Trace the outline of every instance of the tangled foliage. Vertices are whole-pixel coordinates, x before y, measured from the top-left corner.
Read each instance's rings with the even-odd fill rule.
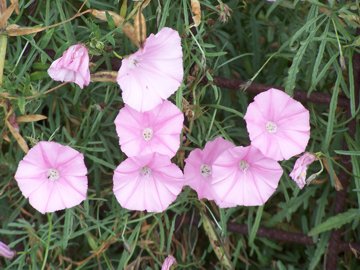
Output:
[[[122,1],[34,0],[5,1],[0,0],[2,34],[0,38],[0,65],[3,69],[0,90],[0,239],[18,253],[12,260],[0,258],[0,269],[159,269],[167,256],[171,254],[177,260],[176,269],[324,269],[356,269],[359,251],[360,163],[359,103],[360,89],[360,62],[359,47],[360,7],[358,1],[278,0],[274,2],[259,0],[226,1],[214,0],[194,1],[184,0]],[[192,149],[204,147],[207,141],[220,136],[239,145],[249,145],[250,141],[243,116],[254,95],[273,87],[281,89],[301,102],[310,111],[311,135],[307,151],[320,154],[324,171],[301,191],[289,176],[296,158],[280,162],[284,172],[276,192],[264,206],[221,209],[212,201],[199,201],[195,192],[187,186],[166,212],[156,214],[126,210],[120,207],[113,193],[113,171],[126,157],[120,150],[114,121],[123,103],[118,86],[113,79],[121,64],[120,56],[132,54],[144,38],[144,33],[155,33],[164,26],[176,29],[182,38],[184,81],[178,90],[170,99],[186,115],[180,149],[172,161],[183,169],[185,158]],[[14,179],[18,164],[27,149],[42,140],[52,140],[72,147],[84,154],[88,170],[89,188],[86,200],[80,206],[46,215],[35,211],[22,195]],[[68,47],[78,43],[85,44],[89,50],[92,81],[84,90],[73,84],[61,84],[50,79],[46,70]],[[320,171],[320,162],[309,168],[309,175]],[[5,4],[12,10],[4,14]]]

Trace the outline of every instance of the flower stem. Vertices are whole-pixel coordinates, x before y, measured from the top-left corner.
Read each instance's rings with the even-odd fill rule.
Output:
[[[3,34],[1,34],[0,37],[0,86],[2,85],[3,81],[3,74],[5,61],[7,45],[7,35]]]
[[[53,225],[52,223],[52,219],[53,215],[52,214],[48,214],[48,221],[49,225],[48,234],[46,245],[46,249],[41,270],[44,270],[46,266],[46,263],[49,252],[49,249],[51,237]]]

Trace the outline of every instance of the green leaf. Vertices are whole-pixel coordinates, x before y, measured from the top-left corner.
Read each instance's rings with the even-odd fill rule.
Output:
[[[104,166],[113,170],[115,170],[116,166],[115,167],[112,163],[111,165],[110,163],[95,156],[87,153],[86,156],[87,157],[92,160],[96,163],[98,163]]]
[[[308,234],[309,236],[313,236],[329,230],[337,229],[346,224],[356,220],[359,220],[360,216],[360,212],[359,209],[349,209],[349,210],[345,212],[329,218],[324,222],[320,224],[311,230]]]
[[[358,156],[360,156],[360,151],[351,151],[339,150],[335,150],[335,153],[342,155]]]
[[[267,226],[273,226],[281,222],[286,218],[290,218],[292,214],[298,210],[300,206],[302,206],[305,202],[309,201],[310,197],[312,197],[315,193],[315,189],[308,189],[306,192],[301,194],[300,196],[291,198],[287,203],[280,203],[280,205],[282,209],[276,214],[267,222]]]
[[[261,207],[258,207],[255,220],[251,228],[249,236],[249,246],[253,246],[254,245],[254,241],[256,237],[258,229],[260,225],[261,220],[263,212],[264,206],[259,206]]]
[[[329,147],[329,145],[332,138],[334,125],[336,121],[335,120],[335,113],[336,111],[338,98],[340,89],[339,85],[341,80],[341,76],[338,76],[334,87],[330,104],[330,107],[328,117],[327,127],[325,136],[322,147],[324,149],[324,153]]]

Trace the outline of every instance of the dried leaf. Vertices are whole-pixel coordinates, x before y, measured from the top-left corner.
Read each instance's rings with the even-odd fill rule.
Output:
[[[113,71],[102,71],[104,72],[99,72],[92,74],[91,75],[91,81],[94,82],[116,82],[117,74],[117,72]]]
[[[4,11],[7,7],[7,1],[5,0],[0,0],[0,13],[3,13]]]
[[[11,4],[15,6],[15,12],[18,16],[19,14],[19,7],[18,0],[11,0],[11,2],[10,0]]]
[[[194,16],[192,17],[194,22],[194,26],[196,27],[200,25],[201,21],[201,9],[200,2],[197,0],[191,0],[191,6],[192,12]]]
[[[141,11],[139,10],[136,15],[134,19],[134,22],[135,34],[140,45],[141,46],[145,40],[146,38],[147,33],[146,32],[146,23],[145,18]]]
[[[21,36],[25,35],[34,34],[43,31],[47,29],[46,27],[34,26],[36,27],[22,27],[18,25],[14,24],[13,24],[6,26],[6,31],[9,37],[10,36]]]
[[[7,118],[9,122],[14,128],[15,130],[19,132],[19,126],[16,118],[16,114],[12,112],[10,116],[7,117],[9,118]]]
[[[333,172],[333,176],[335,183],[335,188],[338,192],[339,191],[343,190],[343,187],[337,175],[336,174],[334,170]],[[324,158],[323,157],[322,161],[327,172],[330,174],[331,172],[329,165],[326,159]]]
[[[133,43],[138,47],[140,45],[137,38],[135,31],[135,29],[131,23],[125,22],[125,19],[119,15],[114,12],[108,11],[104,11],[93,9],[92,8],[91,13],[94,17],[95,17],[103,21],[107,21],[106,13],[111,16],[113,20],[116,27],[121,27],[124,33],[131,41]]]
[[[220,262],[225,269],[233,269],[232,263],[230,259],[230,257],[228,253],[222,244],[217,234],[211,221],[205,214],[202,210],[200,213],[202,220],[203,227],[216,255],[218,258]]]
[[[8,135],[8,132],[3,132],[2,136],[4,140],[5,141],[9,143],[11,142],[11,141]]]
[[[16,118],[16,122],[18,123],[31,122],[41,121],[42,120],[47,119],[47,117],[43,115],[38,114],[34,114],[32,115],[25,115],[19,116]]]
[[[152,0],[145,0],[141,1],[140,0],[137,4],[136,2],[135,9],[141,9],[139,8],[143,9],[148,6],[151,1]]]
[[[97,18],[103,21],[107,21],[107,18],[106,13],[108,13],[112,18],[116,26],[118,26],[122,25],[125,21],[125,19],[119,15],[114,12],[110,11],[105,11],[93,9],[92,8],[91,13],[92,15]]]
[[[22,150],[23,150],[26,154],[29,150],[28,146],[25,140],[17,130],[10,124],[8,120],[5,120],[6,125],[11,133],[12,135],[15,139],[19,145]]]
[[[5,28],[5,27],[7,24],[7,22],[10,17],[14,11],[15,10],[15,6],[16,5],[12,4],[10,6],[1,13],[0,14],[0,27],[1,29]]]

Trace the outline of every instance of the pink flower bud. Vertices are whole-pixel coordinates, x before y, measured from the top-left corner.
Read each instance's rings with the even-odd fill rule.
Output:
[[[161,270],[170,270],[170,267],[174,264],[176,264],[176,259],[171,255],[169,255],[165,260],[162,266]]]
[[[87,48],[81,44],[78,44],[71,46],[64,52],[62,56],[53,62],[48,70],[48,74],[53,80],[65,82],[73,82],[79,85],[81,89],[85,86],[87,86],[90,82],[89,57]]]
[[[11,250],[7,245],[0,241],[0,256],[5,257],[3,258],[11,259],[15,256],[16,252]]]
[[[290,177],[294,180],[300,189],[301,189],[305,186],[306,182],[306,177],[308,166],[316,160],[317,158],[314,154],[307,152],[305,152],[302,156],[297,159],[294,165],[294,167],[291,173],[290,172]]]

